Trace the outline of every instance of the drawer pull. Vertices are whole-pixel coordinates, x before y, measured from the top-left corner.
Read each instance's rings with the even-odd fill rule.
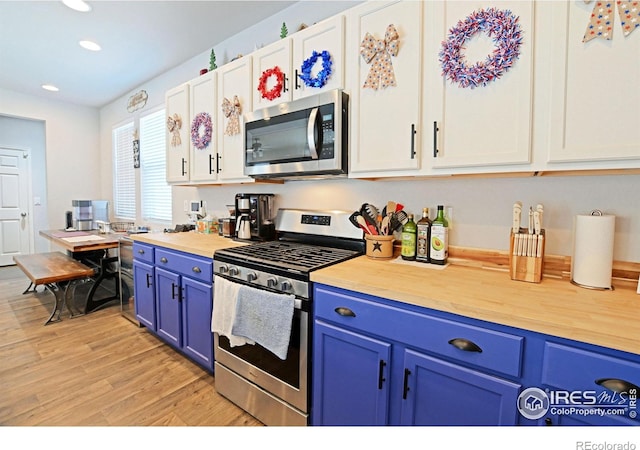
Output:
[[[405,368],[404,371],[403,393],[403,399],[406,400],[409,389],[408,381],[410,374],[411,376],[411,372],[410,370]]]
[[[194,266],[192,269],[193,272],[196,273],[200,273],[202,272],[200,268],[198,266]]]
[[[351,309],[344,307],[337,307],[336,309],[335,307],[335,312],[342,316],[356,317],[356,315]]]
[[[459,349],[463,351],[481,353],[482,349],[478,345],[471,341],[463,338],[455,338],[448,341],[448,343]]]
[[[595,383],[617,393],[633,393],[637,394],[640,393],[640,388],[632,383],[621,379],[611,378],[602,378],[594,381]]]
[[[169,260],[165,257],[162,257],[160,261],[163,263],[167,263],[168,261]]]
[[[380,360],[379,363],[379,369],[378,388],[380,390],[382,390],[383,386],[383,382],[387,380],[384,377],[384,367],[386,366],[386,362],[384,360]]]
[[[140,249],[139,248],[138,253],[142,255],[143,254],[146,252],[142,249]]]

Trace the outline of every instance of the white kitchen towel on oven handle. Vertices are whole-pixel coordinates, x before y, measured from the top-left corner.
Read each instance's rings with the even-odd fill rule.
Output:
[[[294,307],[295,295],[279,294],[242,285],[239,289],[237,299],[235,320],[232,329],[232,333],[237,336],[243,336],[254,341],[273,353],[282,360],[286,360],[290,340]]]
[[[241,336],[233,336],[232,329],[235,318],[236,310],[236,305],[240,284],[229,281],[219,276],[214,276],[214,290],[213,307],[211,323],[211,331],[220,335],[225,336],[229,339],[231,347],[249,344],[253,345],[254,342]]]

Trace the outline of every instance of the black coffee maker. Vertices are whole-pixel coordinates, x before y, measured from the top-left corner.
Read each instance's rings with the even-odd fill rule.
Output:
[[[250,240],[263,241],[274,240],[276,236],[274,218],[274,194],[250,194],[242,193],[235,196],[236,219],[236,238],[240,240]]]

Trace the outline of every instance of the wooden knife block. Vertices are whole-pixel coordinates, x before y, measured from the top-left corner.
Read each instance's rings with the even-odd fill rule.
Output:
[[[511,279],[513,280],[537,283],[541,282],[543,270],[544,251],[546,242],[545,230],[541,230],[541,236],[543,236],[541,251],[540,256],[521,256],[517,255],[517,250],[514,245],[515,239],[515,234],[511,230],[510,237],[510,248],[509,252],[510,274]]]

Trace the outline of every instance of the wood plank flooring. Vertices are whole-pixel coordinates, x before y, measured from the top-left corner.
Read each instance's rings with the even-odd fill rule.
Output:
[[[28,285],[28,279],[16,267],[0,268],[0,426],[261,426],[260,422],[216,393],[213,376],[170,348],[148,332],[122,317],[116,304],[90,314],[71,319],[65,310],[62,321],[44,326],[53,304],[53,295],[39,288],[37,293],[22,294]]]

